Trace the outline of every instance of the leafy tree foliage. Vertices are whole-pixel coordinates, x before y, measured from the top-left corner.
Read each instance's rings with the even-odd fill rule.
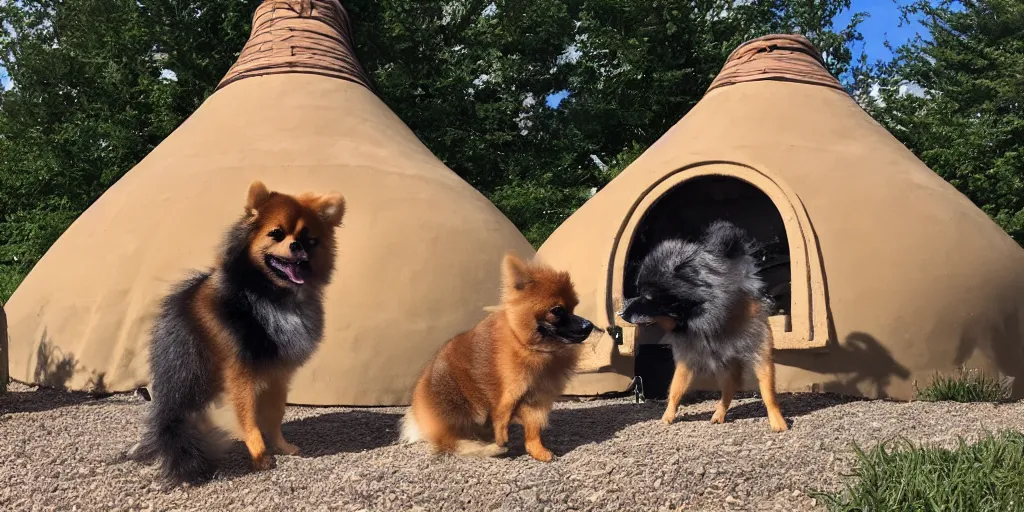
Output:
[[[940,1],[919,1],[907,7],[903,15],[918,17],[931,35],[930,39],[919,38],[895,50],[894,60],[877,64],[860,73],[857,80],[859,94],[872,115],[936,172],[956,187],[987,213],[1019,243],[1024,243],[1024,4],[1018,0],[944,0]],[[877,101],[868,93],[876,86]]]
[[[535,245],[541,243],[555,227],[677,121],[699,100],[729,53],[741,41],[767,33],[799,31],[809,36],[826,54],[833,73],[844,73],[850,64],[849,42],[859,37],[854,26],[833,30],[831,20],[850,0],[494,0],[344,0],[355,25],[356,49],[380,96],[447,165],[493,200]],[[151,150],[205,100],[236,57],[249,33],[252,13],[260,0],[0,0],[0,65],[8,70],[15,87],[0,94],[0,296],[7,298],[23,276],[75,217]],[[546,100],[558,93],[569,95],[554,109]]]
[[[148,153],[200,104],[215,86],[247,38],[252,12],[259,1],[85,0],[24,0],[0,3],[0,65],[7,69],[15,87],[0,93],[0,299],[7,299],[25,274],[78,215]],[[167,68],[177,73],[177,81],[162,74]]]

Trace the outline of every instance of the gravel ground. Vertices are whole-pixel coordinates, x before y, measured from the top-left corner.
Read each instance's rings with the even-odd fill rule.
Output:
[[[1004,405],[869,401],[853,401],[833,396],[806,394],[781,395],[781,408],[793,427],[783,434],[770,433],[761,401],[749,397],[735,402],[726,425],[709,424],[715,401],[701,399],[681,406],[679,420],[669,427],[658,422],[664,402],[633,403],[631,398],[564,402],[557,406],[544,440],[559,458],[548,464],[533,461],[523,451],[521,430],[514,426],[508,458],[480,460],[428,455],[423,445],[396,446],[399,420],[404,408],[325,408],[289,407],[284,436],[304,450],[304,456],[278,456],[276,469],[250,474],[243,444],[233,443],[219,477],[205,486],[164,491],[154,484],[154,469],[120,459],[125,449],[137,439],[147,403],[131,394],[99,398],[15,385],[0,398],[0,510],[363,510],[811,510],[823,508],[806,494],[811,489],[835,489],[842,485],[840,476],[849,466],[852,440],[868,446],[899,433],[915,440],[954,445],[959,435],[972,439],[988,430],[1024,429],[1024,401]]]

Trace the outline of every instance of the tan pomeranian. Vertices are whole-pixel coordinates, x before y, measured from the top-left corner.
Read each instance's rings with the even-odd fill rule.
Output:
[[[554,454],[542,444],[541,432],[546,426],[554,402],[563,392],[578,362],[580,343],[589,337],[594,327],[591,322],[572,313],[579,302],[569,275],[536,262],[525,262],[510,253],[502,262],[502,298],[500,306],[471,330],[460,334],[448,341],[427,365],[416,385],[411,406],[404,420],[401,438],[408,443],[426,439],[434,451],[473,456],[497,456],[506,453],[509,423],[516,422],[524,426],[526,452],[539,461],[550,461]]]

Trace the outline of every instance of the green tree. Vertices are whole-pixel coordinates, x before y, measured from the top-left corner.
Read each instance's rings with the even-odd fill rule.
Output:
[[[126,166],[144,156],[161,138],[153,133],[152,126],[171,128],[174,121],[167,116],[167,90],[161,84],[157,64],[148,58],[151,39],[144,29],[134,1],[63,2],[52,0],[23,1],[0,4],[0,18],[7,30],[0,31],[0,61],[14,81],[14,88],[0,95],[0,190],[0,263],[4,268],[0,282],[0,293],[6,298],[22,275],[86,206],[118,179]]]
[[[344,0],[354,22],[357,52],[382,98],[437,156],[466,180],[491,198],[535,245],[698,102],[729,52],[742,41],[768,32],[805,32],[826,52],[834,72],[843,72],[851,59],[846,44],[858,37],[853,26],[833,31],[831,20],[850,0],[774,0],[739,2],[732,0],[454,0]],[[260,0],[23,0],[0,3],[0,65],[8,70],[15,86],[0,96],[0,297],[6,298],[29,269],[77,215],[141,159],[205,100],[237,55],[249,33],[252,13]],[[546,97],[565,90],[570,96],[555,109],[546,105]]]
[[[698,102],[730,52],[743,40],[773,32],[803,32],[827,54],[833,73],[844,73],[850,65],[849,43],[860,38],[855,23],[834,31],[831,20],[851,3],[847,0],[782,0],[738,2],[732,0],[666,1],[620,0],[474,0],[443,3],[419,1],[392,2],[346,1],[357,24],[357,50],[385,100],[441,160],[484,193],[537,245],[598,188],[642,152]],[[570,96],[555,109],[546,106],[545,97],[566,90]]]
[[[919,18],[930,34],[930,39],[918,38],[896,49],[893,60],[870,66],[858,75],[858,94],[871,114],[933,170],[956,187],[988,214],[1019,243],[1024,243],[1024,4],[1018,0],[953,0],[927,1],[921,0],[905,8],[904,16]],[[876,87],[877,100],[869,94]]]
[[[240,1],[218,0],[187,2],[164,0],[26,0],[0,3],[0,17],[6,30],[0,30],[0,65],[8,71],[14,86],[0,95],[0,298],[7,299],[25,274],[79,214],[148,153],[204,100],[230,65],[247,36],[252,13],[259,0]]]

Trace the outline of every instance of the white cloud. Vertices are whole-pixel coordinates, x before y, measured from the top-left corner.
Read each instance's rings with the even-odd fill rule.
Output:
[[[490,75],[488,74],[482,74],[476,78],[472,83],[478,88],[482,86],[482,85],[490,80]]]
[[[482,12],[482,16],[486,17],[490,17],[495,15],[498,11],[496,4],[492,1]]]
[[[930,92],[918,84],[913,82],[904,82],[897,87],[897,96],[901,97],[909,95],[921,98],[926,98],[930,96]],[[870,87],[867,98],[858,99],[862,104],[869,101],[880,106],[884,106],[885,102],[882,96],[881,85],[877,83],[873,83]]]
[[[900,85],[898,91],[899,96],[909,95],[907,94],[918,97],[926,97],[928,94],[926,90],[918,84],[912,82],[908,82]]]
[[[533,124],[529,118],[533,115],[528,110],[532,109],[538,101],[532,92],[526,94],[522,102],[522,105],[526,111],[523,111],[519,113],[516,119],[517,124],[521,129],[520,134],[526,136]]]
[[[161,69],[160,79],[167,81],[172,81],[177,82],[177,76],[175,72],[169,69]]]
[[[560,65],[568,63],[570,64],[575,63],[578,61],[582,54],[577,45],[573,43],[566,48],[556,59],[556,64]]]

